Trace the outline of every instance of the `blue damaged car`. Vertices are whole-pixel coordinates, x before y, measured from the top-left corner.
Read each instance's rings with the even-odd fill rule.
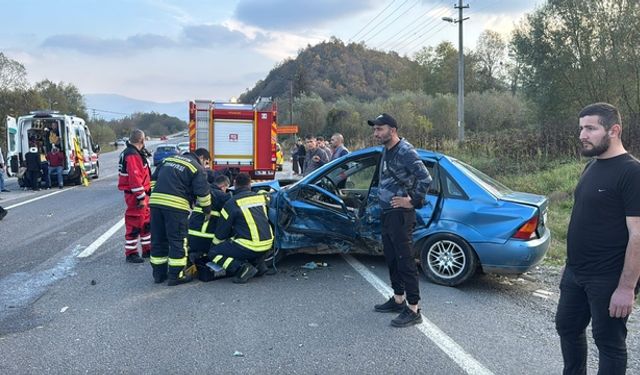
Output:
[[[423,208],[417,210],[417,222],[413,235],[417,258],[426,277],[437,284],[452,286],[461,284],[478,271],[489,273],[518,274],[526,272],[542,260],[550,244],[551,234],[546,224],[548,201],[545,196],[513,191],[481,172],[458,160],[436,152],[417,150],[433,179]],[[340,253],[383,255],[380,230],[380,209],[377,198],[379,161],[382,150],[381,146],[360,150],[333,161],[300,180],[281,180],[256,184],[253,188],[271,191],[269,215],[275,229],[275,257],[295,253],[325,254]]]

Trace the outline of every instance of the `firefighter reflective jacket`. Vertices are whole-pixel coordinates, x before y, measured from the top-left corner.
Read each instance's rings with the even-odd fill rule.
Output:
[[[234,195],[224,206],[221,212],[221,216],[218,222],[213,243],[216,244],[228,239],[252,251],[257,252],[268,251],[272,246],[274,237],[272,228],[268,220],[267,211],[267,195],[254,193],[247,189],[239,189]]]
[[[224,192],[215,184],[210,184],[212,200],[211,209],[211,216],[209,220],[205,222],[205,217],[202,208],[198,207],[194,208],[189,219],[189,235],[200,237],[213,239],[219,216],[224,204],[230,199],[230,195]]]
[[[149,193],[151,185],[150,182],[150,169],[146,156],[142,153],[134,146],[130,144],[120,155],[118,168],[119,170],[118,189],[127,193],[135,195],[137,201],[144,200]]]
[[[210,188],[207,182],[207,175],[199,160],[195,155],[190,153],[183,155],[177,155],[168,157],[156,168],[151,177],[151,183],[152,193],[149,202],[150,206],[155,207],[168,208],[173,210],[190,212],[192,204],[195,202],[197,206],[201,208],[205,214],[209,213],[211,209],[211,203]]]

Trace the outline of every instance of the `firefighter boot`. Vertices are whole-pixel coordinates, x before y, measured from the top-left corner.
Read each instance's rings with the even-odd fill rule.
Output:
[[[182,270],[177,276],[175,275],[169,275],[169,276],[167,284],[169,286],[175,286],[188,283],[194,280],[191,276],[185,274]]]
[[[248,280],[255,276],[258,272],[258,270],[250,263],[246,263],[241,266],[241,267],[232,281],[234,283],[238,284],[242,284],[247,283]]]
[[[157,265],[153,264],[152,267],[153,273],[154,283],[159,284],[163,282],[167,279],[167,264],[165,263],[166,264],[161,264]]]

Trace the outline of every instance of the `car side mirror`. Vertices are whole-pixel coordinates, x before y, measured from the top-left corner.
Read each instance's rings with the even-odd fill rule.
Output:
[[[95,144],[93,147],[94,151],[96,152],[100,152],[100,146],[99,144]]]

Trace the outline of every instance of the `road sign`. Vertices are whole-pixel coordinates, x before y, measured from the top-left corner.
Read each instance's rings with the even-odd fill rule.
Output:
[[[277,134],[297,134],[299,130],[297,125],[279,125],[277,128]]]

